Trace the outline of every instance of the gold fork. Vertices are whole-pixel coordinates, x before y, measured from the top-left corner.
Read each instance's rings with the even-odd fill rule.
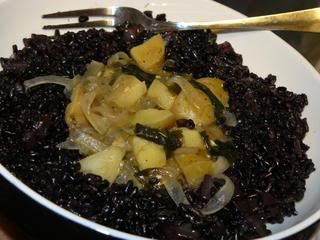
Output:
[[[102,20],[74,23],[54,25],[47,25],[42,28],[47,29],[78,28],[103,27],[113,28],[126,22],[142,25],[145,29],[160,32],[178,30],[210,29],[215,32],[229,32],[255,30],[283,30],[290,31],[313,32],[320,32],[320,8],[316,8],[298,11],[262,16],[245,18],[241,19],[207,22],[165,22],[156,20],[148,17],[140,11],[136,9],[127,7],[109,7],[105,8],[100,8],[77,10],[53,13],[41,16],[44,18],[61,18],[68,17],[93,16],[107,17]]]

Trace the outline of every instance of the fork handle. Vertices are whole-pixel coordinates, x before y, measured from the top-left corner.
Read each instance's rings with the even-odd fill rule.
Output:
[[[210,29],[214,32],[233,32],[237,31],[258,30],[281,30],[290,31],[313,32],[320,32],[320,7],[311,9],[270,15],[254,17],[244,18],[245,19],[228,20],[212,22],[193,22],[189,23],[185,22],[169,22],[161,27],[159,26],[163,24],[158,23],[154,30],[162,31],[175,30],[187,30],[206,29]]]

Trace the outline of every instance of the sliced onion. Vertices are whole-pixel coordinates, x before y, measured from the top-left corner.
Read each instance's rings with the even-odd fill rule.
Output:
[[[121,167],[120,173],[115,181],[115,183],[120,184],[126,184],[132,177],[134,173],[134,170],[130,168],[129,163],[128,165],[126,161]]]
[[[117,146],[121,148],[126,150],[128,153],[128,151],[132,151],[132,147],[131,142],[128,135],[126,133],[122,132],[121,134],[120,132],[118,136],[115,136],[114,141],[112,143],[113,146]]]
[[[70,137],[74,143],[78,145],[80,152],[86,155],[93,154],[91,153],[96,153],[102,151],[106,149],[107,145],[102,142],[99,140],[93,137],[87,133],[77,128],[70,130]]]
[[[176,83],[181,89],[184,94],[184,95],[189,102],[193,106],[200,111],[200,110],[204,111],[206,110],[202,108],[209,103],[210,109],[210,111],[212,107],[209,101],[204,100],[202,93],[197,89],[196,90],[188,80],[183,77],[177,75],[172,78],[172,81]]]
[[[193,89],[193,87],[184,77],[177,75],[174,76],[170,79],[167,81],[175,83],[181,88],[182,92],[183,91],[186,93],[188,93],[192,95],[194,87]]]
[[[115,182],[119,184],[125,184],[129,181],[133,181],[133,184],[140,189],[143,188],[143,184],[136,179],[135,174],[137,171],[133,165],[133,160],[129,159],[130,160],[126,160],[121,167],[120,173],[117,178]]]
[[[223,174],[221,174],[216,176],[216,178],[223,179],[225,180],[225,183],[215,195],[209,199],[208,203],[199,211],[204,215],[209,215],[217,212],[224,208],[231,200],[233,196],[235,187],[233,183],[230,178]]]
[[[102,74],[104,70],[104,64],[100,62],[94,61],[94,60],[90,62],[91,63],[86,65],[86,69],[87,69],[84,75],[86,77],[92,76],[96,77],[100,77]]]
[[[168,59],[166,60],[164,65],[169,68],[173,68],[175,65],[175,61],[172,59]]]
[[[24,81],[24,86],[26,87],[26,91],[27,90],[33,87],[44,84],[55,84],[63,86],[69,91],[71,91],[74,85],[74,83],[73,79],[68,78],[60,76],[49,75],[47,76],[41,76],[37,77]]]
[[[70,150],[80,150],[79,147],[79,145],[74,142],[72,138],[68,137],[65,141],[58,144],[57,143],[57,148],[65,149]]]
[[[190,204],[183,190],[183,189],[182,185],[178,182],[176,178],[176,174],[173,170],[172,168],[169,167],[165,168],[154,169],[150,172],[150,176],[153,177],[159,178],[166,189],[169,195],[178,207],[181,203],[184,204],[188,205]]]
[[[129,56],[124,52],[120,52],[122,51],[118,52],[114,54],[108,59],[107,64],[109,66],[120,66],[127,65],[130,61],[131,60]]]
[[[83,98],[81,101],[81,107],[83,112],[85,116],[92,126],[99,134],[104,135],[106,134],[108,130],[112,127],[122,128],[127,126],[130,124],[131,120],[133,114],[128,111],[124,110],[120,111],[114,108],[109,104],[97,101],[98,105],[93,103],[97,100],[98,89],[97,91],[88,92],[84,94]]]
[[[164,175],[163,177],[162,175],[161,181],[166,189],[169,195],[178,207],[181,203],[184,204],[188,205],[191,203],[189,203],[181,185],[175,178],[168,175]]]
[[[181,88],[182,92],[178,96],[172,110],[175,114],[181,117],[191,118],[197,125],[207,125],[211,124],[214,120],[213,107],[209,99],[204,93],[197,89],[193,87],[191,83],[183,77],[179,76],[175,76],[170,80],[177,84]]]
[[[225,157],[221,156],[219,156],[217,160],[214,163],[214,165],[212,175],[215,176],[219,175],[226,171],[230,166],[230,165],[228,161]]]
[[[100,113],[105,116],[108,120],[111,126],[111,127],[118,128],[122,128],[127,127],[130,125],[132,117],[133,117],[133,113],[130,112],[126,110],[118,111],[112,110],[112,107],[106,105],[102,110]]]
[[[225,123],[227,126],[234,127],[237,125],[237,121],[236,116],[232,113],[228,111],[227,112],[226,110],[224,115],[226,119]]]
[[[93,110],[93,103],[96,97],[96,91],[92,91],[92,92],[85,93],[82,100],[81,101],[81,108],[87,119],[93,127],[99,134],[104,135],[107,131],[110,126],[110,123],[106,117],[96,113]]]

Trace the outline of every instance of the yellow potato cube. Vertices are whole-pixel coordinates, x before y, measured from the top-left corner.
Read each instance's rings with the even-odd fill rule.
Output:
[[[181,128],[182,132],[182,138],[183,146],[186,147],[193,147],[197,148],[204,149],[204,146],[202,138],[200,134],[197,130],[193,130],[186,128]]]
[[[202,109],[199,109],[192,105],[186,98],[183,93],[180,93],[176,98],[172,107],[171,110],[174,114],[177,120],[183,118],[188,119],[192,119],[195,123],[197,125],[202,126],[206,126],[212,124],[215,119],[215,117],[213,111],[213,107],[209,101],[208,99],[208,104],[204,105]]]
[[[161,108],[168,110],[171,108],[174,102],[176,95],[171,92],[170,91],[166,85],[159,81],[160,80],[155,79],[152,83],[148,90],[147,95],[149,98]]]
[[[138,66],[144,71],[148,73],[156,74],[157,73],[162,69],[164,63],[165,51],[165,44],[163,39],[159,33],[146,41],[142,44],[132,48],[130,51],[132,58],[136,61]]]
[[[198,188],[203,180],[204,176],[207,175],[212,175],[213,167],[213,162],[211,161],[198,161],[190,164],[183,169],[182,170],[183,173],[189,186],[193,188]]]
[[[139,170],[142,170],[150,168],[161,168],[165,166],[167,161],[166,160],[166,155],[164,150],[162,146],[135,136],[132,141],[134,155],[138,164]]]
[[[220,100],[222,104],[226,107],[228,106],[229,97],[228,93],[223,87],[224,81],[221,80],[217,78],[206,77],[204,78],[198,79],[197,81],[209,88],[212,93]]]
[[[146,109],[136,112],[133,118],[132,124],[134,125],[138,123],[145,125],[149,127],[160,128],[168,128],[174,125],[175,119],[173,114],[169,111],[165,110],[161,110],[150,108],[151,109]]]
[[[186,180],[190,187],[196,188],[199,187],[199,186],[202,181],[204,176],[207,175],[212,175],[214,168],[213,164],[215,163],[209,158],[205,156],[197,154],[176,154],[175,153],[174,158],[181,170]]]
[[[121,74],[116,80],[112,87],[112,91],[110,96],[110,100],[115,103],[118,107],[127,109],[133,107],[139,100],[142,96],[146,94],[147,90],[145,83],[138,80],[135,76],[131,75]]]
[[[121,148],[113,146],[111,146],[106,149],[102,151],[89,156],[85,158],[80,161],[81,168],[81,172],[86,173],[94,174],[100,176],[105,179],[109,181],[109,183],[113,183],[120,171],[121,166],[123,158],[125,154],[125,150]]]
[[[199,152],[199,153],[181,154],[179,154],[175,153],[174,156],[175,161],[176,161],[181,169],[182,169],[194,162],[201,161],[210,161],[212,160],[203,155]]]

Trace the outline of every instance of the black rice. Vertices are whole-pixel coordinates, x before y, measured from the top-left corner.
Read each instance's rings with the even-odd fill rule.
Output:
[[[24,39],[25,47],[19,51],[15,45],[12,58],[1,58],[1,64],[4,70],[0,74],[0,162],[21,180],[45,197],[65,208],[84,217],[113,228],[144,236],[165,239],[249,239],[269,234],[265,223],[281,223],[285,216],[295,215],[295,202],[302,199],[305,189],[305,181],[314,169],[312,161],[305,155],[308,148],[302,141],[308,129],[306,119],[301,119],[301,114],[307,102],[306,95],[293,93],[282,87],[275,87],[276,78],[271,75],[264,79],[250,72],[248,68],[242,65],[242,57],[234,51],[229,43],[216,44],[216,35],[206,31],[170,32],[164,34],[167,43],[166,50],[166,58],[172,61],[167,70],[182,73],[192,73],[195,78],[209,76],[218,77],[225,81],[225,87],[230,93],[230,111],[236,114],[238,126],[224,129],[233,137],[233,142],[239,154],[232,167],[226,172],[236,185],[236,193],[232,201],[224,209],[213,215],[204,217],[188,206],[181,205],[178,209],[165,191],[158,191],[151,189],[140,191],[130,182],[125,185],[110,185],[98,176],[80,174],[78,161],[81,157],[77,151],[56,149],[56,145],[65,140],[68,135],[68,129],[64,119],[64,110],[69,101],[63,93],[63,87],[52,85],[39,86],[25,93],[22,81],[41,75],[62,75],[71,77],[75,75],[84,73],[86,64],[93,60],[104,62],[114,53],[120,51],[127,51],[151,35],[138,26],[129,27],[120,28],[112,33],[94,29],[60,35],[58,31],[53,37],[32,34],[31,38]],[[188,198],[195,205],[201,206],[205,200],[201,189],[194,191],[188,190]],[[163,21],[164,16],[158,18]]]

